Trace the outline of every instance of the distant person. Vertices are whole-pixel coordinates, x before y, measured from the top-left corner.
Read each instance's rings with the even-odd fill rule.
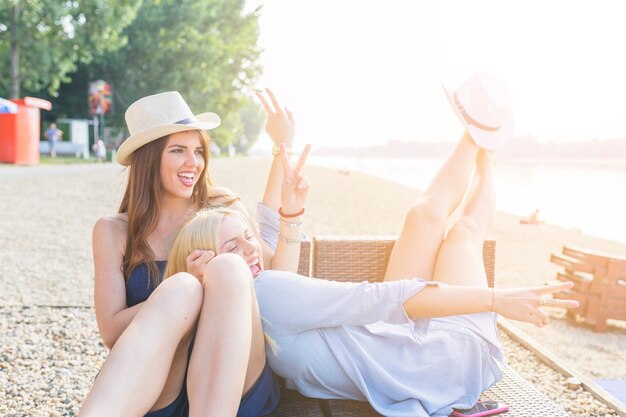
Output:
[[[52,158],[56,158],[56,142],[60,141],[63,135],[63,131],[57,128],[56,123],[52,123],[49,128],[45,132],[45,137],[49,143],[50,149],[49,153]]]
[[[103,140],[101,139],[97,139],[95,144],[93,145],[92,149],[95,153],[96,159],[99,162],[106,162],[106,147]]]
[[[543,221],[539,219],[539,209],[536,209],[532,214],[527,217],[520,219],[520,224],[539,225],[544,223]]]

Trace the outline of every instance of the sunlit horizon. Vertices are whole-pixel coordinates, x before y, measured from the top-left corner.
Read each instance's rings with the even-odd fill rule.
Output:
[[[315,146],[366,146],[386,143],[390,140],[435,142],[456,140],[463,131],[443,94],[441,83],[456,86],[478,69],[497,75],[509,86],[513,97],[516,136],[530,135],[540,142],[560,142],[626,138],[626,56],[622,53],[626,30],[621,19],[626,13],[626,5],[616,1],[573,3],[569,2],[455,1],[435,2],[356,0],[307,2],[302,0],[257,0],[249,5],[262,4],[259,42],[264,51],[261,60],[265,72],[257,86],[273,88],[282,104],[290,108],[296,115],[298,143],[311,143]]]

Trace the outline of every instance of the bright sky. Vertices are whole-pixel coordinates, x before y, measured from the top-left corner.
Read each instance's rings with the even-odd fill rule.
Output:
[[[265,74],[258,87],[272,87],[281,102],[295,112],[298,143],[312,143],[318,146],[354,146],[384,143],[390,139],[430,141],[455,140],[463,131],[442,93],[441,82],[457,86],[476,70],[491,72],[507,84],[512,93],[516,135],[531,134],[540,140],[559,141],[626,137],[626,1],[473,0],[469,1],[368,0],[252,0],[252,4],[263,4],[260,44],[265,50],[262,58]]]

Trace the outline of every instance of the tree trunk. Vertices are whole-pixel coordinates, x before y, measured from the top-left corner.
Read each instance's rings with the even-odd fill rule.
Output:
[[[19,98],[20,92],[19,58],[18,34],[18,30],[20,10],[20,0],[16,0],[13,6],[10,7],[11,23],[11,37],[10,60],[10,76],[11,80],[10,89],[10,98],[15,99]]]

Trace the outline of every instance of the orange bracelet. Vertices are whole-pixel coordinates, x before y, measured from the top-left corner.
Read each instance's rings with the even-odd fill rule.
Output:
[[[281,206],[278,210],[278,213],[281,217],[286,218],[292,218],[300,216],[304,214],[305,210],[303,207],[299,212],[291,214],[286,214],[282,211],[282,207]]]

